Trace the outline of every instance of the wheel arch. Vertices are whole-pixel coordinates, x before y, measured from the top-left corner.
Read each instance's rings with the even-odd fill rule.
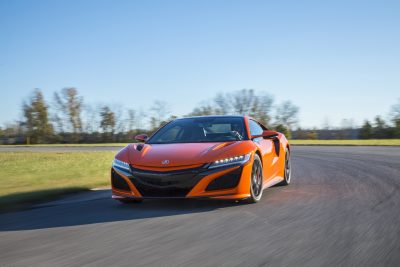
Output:
[[[256,149],[255,151],[255,155],[256,153],[259,157],[262,165],[264,165],[263,162],[263,158],[259,149]]]

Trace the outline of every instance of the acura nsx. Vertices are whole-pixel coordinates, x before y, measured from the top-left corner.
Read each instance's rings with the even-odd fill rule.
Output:
[[[270,130],[252,118],[245,116],[202,116],[176,119],[163,126],[150,136],[143,134],[134,137],[139,142],[130,144],[117,153],[112,164],[111,173],[112,197],[124,203],[131,202],[139,202],[147,198],[214,198],[244,200],[251,202],[257,202],[261,199],[264,189],[277,184],[289,185],[291,178],[290,146],[285,136],[281,133]]]

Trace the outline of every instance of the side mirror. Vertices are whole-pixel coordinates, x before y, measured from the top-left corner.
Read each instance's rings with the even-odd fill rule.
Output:
[[[264,130],[262,136],[262,137],[267,138],[273,138],[278,137],[278,132],[270,130]]]
[[[262,134],[260,135],[256,135],[251,137],[252,139],[262,137],[267,139],[268,138],[272,139],[273,138],[277,137],[278,136],[278,132],[270,130],[264,130]]]
[[[148,138],[149,137],[145,134],[140,134],[135,136],[135,140],[139,141],[140,142],[145,142]]]

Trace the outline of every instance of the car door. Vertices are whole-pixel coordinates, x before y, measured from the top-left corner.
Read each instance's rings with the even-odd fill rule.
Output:
[[[273,141],[270,139],[264,139],[263,137],[253,138],[253,142],[258,146],[262,156],[263,169],[264,183],[270,180],[274,177],[276,169],[276,164],[278,160],[278,156],[276,154]],[[257,122],[251,119],[249,121],[250,134],[253,136],[261,135],[266,128],[262,126]]]

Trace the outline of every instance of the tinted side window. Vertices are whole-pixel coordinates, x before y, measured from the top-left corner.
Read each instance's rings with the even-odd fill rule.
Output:
[[[250,132],[252,136],[258,135],[262,135],[263,131],[262,127],[256,122],[252,120],[249,120],[249,122]]]

